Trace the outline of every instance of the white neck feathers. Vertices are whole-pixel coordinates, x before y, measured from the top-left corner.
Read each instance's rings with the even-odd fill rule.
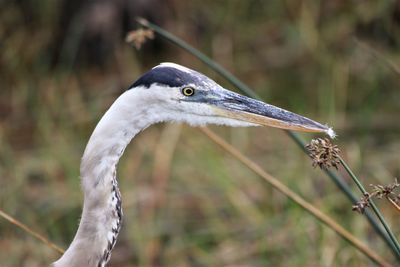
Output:
[[[159,121],[159,117],[149,115],[150,107],[141,101],[141,92],[127,91],[116,100],[97,125],[88,143],[81,161],[81,177],[84,194],[84,205],[81,219],[78,230],[74,239],[70,246],[61,258],[52,265],[56,267],[72,266],[77,267],[96,267],[103,266],[108,261],[119,231],[122,217],[121,202],[116,176],[116,166],[124,150],[134,136],[151,124]]]

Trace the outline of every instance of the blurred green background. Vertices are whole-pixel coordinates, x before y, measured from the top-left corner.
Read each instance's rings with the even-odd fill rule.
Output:
[[[160,62],[171,61],[196,69],[210,76],[227,88],[235,89],[190,55],[158,37],[137,50],[124,41],[126,33],[137,28],[134,17],[141,16],[164,27],[207,54],[231,71],[252,88],[268,102],[333,126],[339,135],[336,141],[346,159],[365,185],[390,183],[400,175],[400,93],[399,89],[400,5],[399,1],[315,1],[307,0],[261,1],[163,0],[136,1],[21,0],[0,2],[0,208],[66,248],[74,236],[81,211],[82,197],[79,178],[79,162],[90,133],[107,108],[139,75]],[[135,138],[119,164],[118,171],[125,215],[122,229],[109,266],[374,266],[371,262],[331,231],[216,146],[197,130],[186,126],[155,125]],[[311,162],[281,130],[266,128],[238,129],[212,127],[215,131],[272,174],[336,220],[385,258],[392,260],[392,254],[361,215],[351,211],[351,203],[320,170],[311,168]],[[47,266],[58,257],[57,253],[8,222],[0,218],[0,266]],[[398,212],[382,200],[379,205],[398,237],[400,233]],[[308,141],[314,136],[307,134],[302,137]]]

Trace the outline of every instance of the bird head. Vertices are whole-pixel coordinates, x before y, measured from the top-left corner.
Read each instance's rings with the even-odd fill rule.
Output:
[[[326,126],[307,118],[291,112],[263,102],[239,94],[223,88],[213,80],[198,72],[174,63],[162,63],[146,73],[130,86],[129,90],[139,90],[144,104],[149,106],[149,110],[155,112],[160,121],[173,121],[184,122],[195,126],[209,124],[219,124],[231,126],[269,126],[284,129],[311,132],[324,132],[333,138],[335,134],[332,129]],[[153,109],[150,107],[157,107]]]

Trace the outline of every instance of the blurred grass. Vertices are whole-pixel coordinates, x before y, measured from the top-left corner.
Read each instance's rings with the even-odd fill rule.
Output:
[[[150,8],[147,14],[206,52],[258,91],[262,97],[272,103],[334,126],[339,134],[338,144],[344,150],[343,155],[367,185],[371,183],[388,183],[400,175],[398,114],[400,110],[399,76],[386,62],[397,63],[399,58],[399,6],[393,1],[368,1],[358,4],[340,1],[321,3],[313,1],[237,1],[223,3],[212,1],[177,1],[168,4],[165,10]],[[82,196],[79,186],[79,161],[88,138],[97,121],[114,99],[137,77],[149,67],[161,61],[174,61],[205,72],[212,77],[213,73],[173,47],[155,42],[133,56],[130,48],[121,39],[112,39],[114,47],[101,65],[90,64],[78,43],[77,50],[63,53],[76,56],[57,59],[56,36],[66,34],[71,38],[77,34],[57,26],[64,10],[60,1],[1,2],[0,15],[0,81],[0,207],[33,228],[47,234],[51,240],[66,247],[73,237],[81,211]],[[163,206],[148,220],[143,216],[153,196],[155,151],[166,126],[156,125],[141,133],[128,148],[118,168],[125,213],[124,226],[109,266],[150,266],[153,239],[159,241],[160,247],[155,258],[156,266],[367,266],[371,263],[281,195],[274,191],[228,156],[221,154],[205,137],[184,125],[174,153]],[[310,162],[281,131],[272,129],[230,129],[216,126],[216,131],[267,170],[342,223],[349,230],[369,244],[381,255],[390,259],[390,254],[361,216],[352,212],[347,201],[331,182],[310,167]],[[55,259],[57,255],[5,221],[0,220],[0,266],[43,266]],[[388,205],[378,203],[391,224],[396,225],[398,214]],[[358,40],[379,52],[379,57],[354,40]],[[107,38],[90,44],[93,51],[97,45],[107,42]],[[79,22],[78,11],[71,15]],[[399,229],[394,227],[395,234],[399,237]]]
[[[153,31],[167,40],[186,51],[201,61],[231,83],[235,87],[242,93],[248,96],[260,99],[260,97],[251,89],[237,78],[231,73],[210,58],[181,39],[175,36],[161,27],[151,23],[141,17],[136,20],[142,26],[148,28],[146,31]],[[371,207],[382,225],[382,227],[373,217],[369,210],[362,211],[377,234],[381,236],[393,252],[395,257],[399,260],[400,253],[398,241],[379,210],[372,200],[370,200]],[[284,189],[286,186],[282,184],[270,175],[258,173],[277,189],[299,204],[320,220],[324,222],[334,229],[337,229],[337,223],[333,220],[329,218],[324,218],[323,213],[319,214],[318,210],[311,204],[309,205],[306,200],[303,200],[288,188]],[[351,191],[350,187],[346,184],[341,176],[330,170],[324,168],[323,170],[328,177],[332,180],[350,201],[353,205],[358,201],[358,197]],[[356,177],[344,160],[340,158],[341,165],[343,165],[344,169],[359,188],[364,196],[367,194],[361,183]],[[302,150],[308,154],[306,147],[306,143],[300,138],[298,134],[291,131],[286,131],[289,136],[299,147]],[[255,166],[252,162],[248,167],[252,169],[261,169]],[[211,136],[217,136],[211,131],[207,134],[212,140]],[[388,64],[391,68],[396,69],[393,64]],[[139,31],[134,31],[130,33],[137,33],[138,35]],[[135,44],[138,49],[138,39]],[[227,150],[230,150],[226,146],[222,146]],[[237,159],[244,158],[237,155]],[[372,255],[369,252],[365,255]],[[141,43],[145,39],[141,39]],[[339,232],[344,233],[344,231],[339,231]],[[216,142],[220,144],[221,142]],[[350,239],[355,240],[355,238]]]

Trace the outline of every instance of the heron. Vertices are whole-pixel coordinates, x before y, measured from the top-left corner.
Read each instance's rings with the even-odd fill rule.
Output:
[[[285,129],[309,132],[323,132],[332,137],[336,134],[330,127],[283,109],[239,94],[224,88],[208,77],[196,71],[174,63],[161,63],[148,71],[138,79],[123,93],[118,97],[101,119],[95,128],[88,142],[81,160],[80,173],[82,188],[84,195],[83,209],[77,232],[72,242],[61,258],[52,264],[53,267],[104,267],[109,260],[120,230],[123,216],[121,197],[116,176],[117,164],[125,149],[132,139],[140,132],[152,124],[163,122],[171,122],[186,123],[192,126],[201,126],[209,124],[215,124],[236,127],[259,126],[270,126]]]

